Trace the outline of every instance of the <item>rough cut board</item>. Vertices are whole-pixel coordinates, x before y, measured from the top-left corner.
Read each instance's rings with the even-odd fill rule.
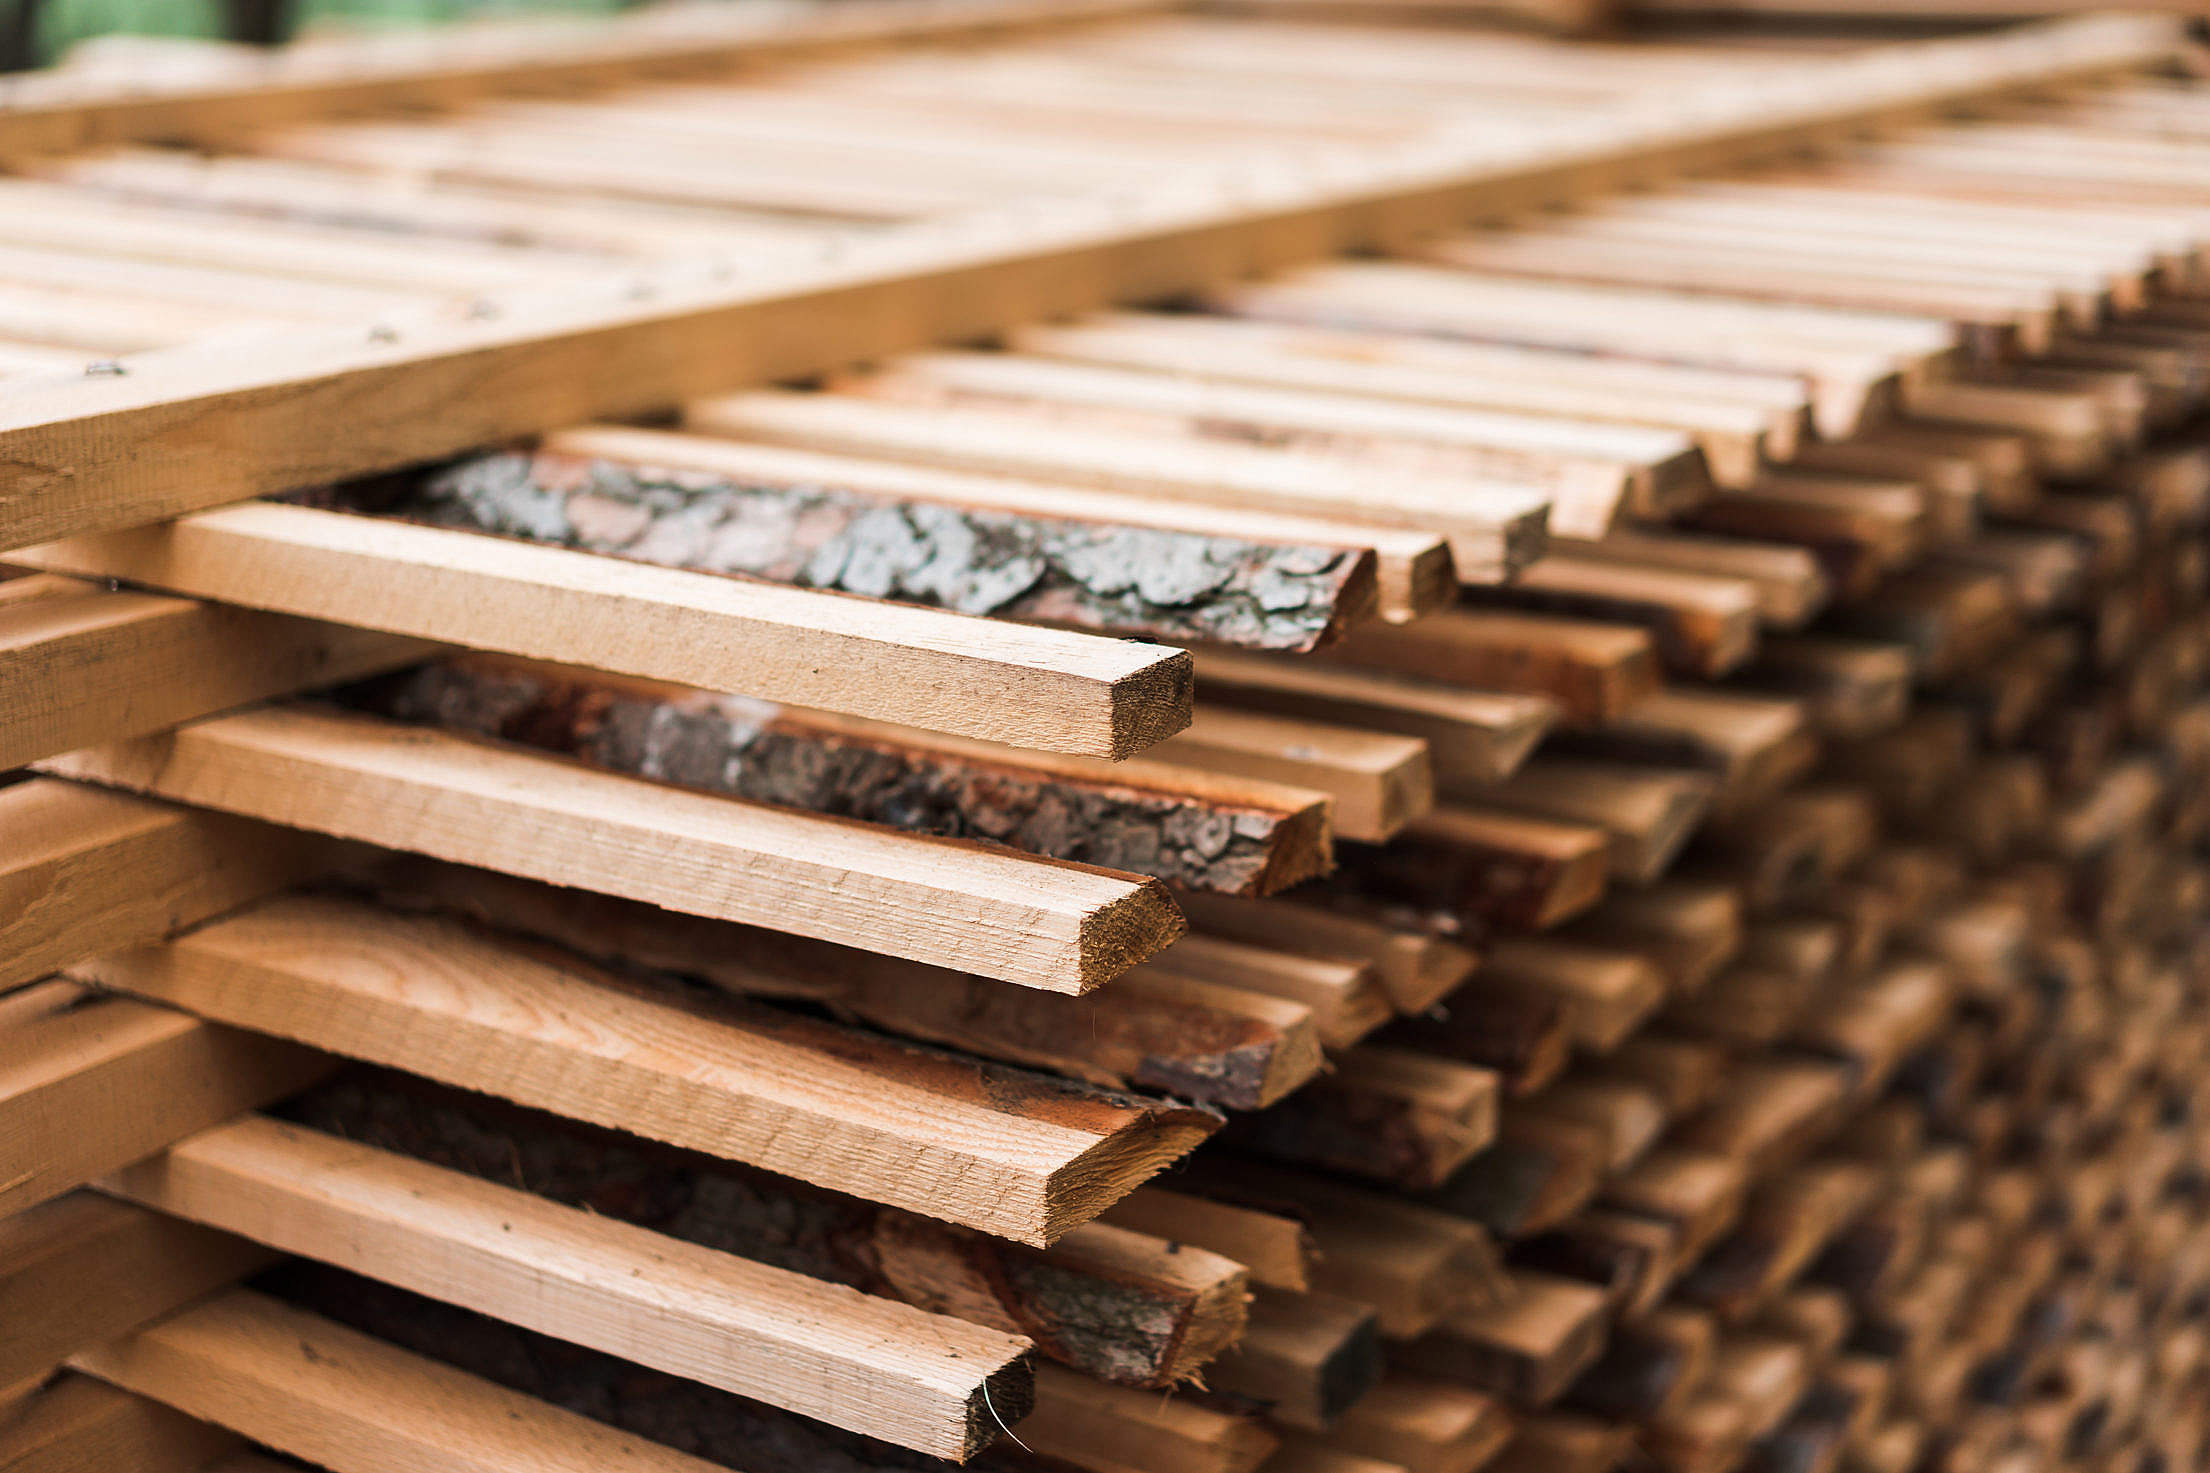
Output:
[[[664,680],[1031,747],[1113,758],[1129,755],[1187,726],[1193,677],[1185,652],[1132,641],[1006,624],[942,611],[731,579],[436,528],[373,520],[296,506],[255,504],[206,513],[179,522],[55,544],[20,555],[49,570],[122,579],[235,604]]]
[[[636,988],[581,962],[495,940],[449,922],[397,917],[357,904],[297,897],[270,903],[161,945],[114,953],[72,969],[73,976],[228,1022],[747,1163],[1024,1242],[1044,1244],[1064,1235],[1210,1133],[1219,1117],[956,1058],[753,1005],[701,1001]]]
[[[1162,299],[1343,250],[1383,245],[1504,211],[1570,200],[1601,188],[1776,153],[1937,112],[1958,102],[2140,69],[2177,54],[2182,36],[2175,18],[2085,17],[1981,36],[1882,47],[1698,96],[1692,109],[1668,97],[1531,132],[1415,143],[1255,179],[1235,191],[1189,188],[1187,180],[1116,203],[1110,217],[1083,201],[1021,220],[984,210],[938,230],[859,243],[829,264],[773,265],[738,285],[669,282],[640,303],[635,279],[497,303],[493,314],[448,322],[409,317],[374,330],[320,329],[260,342],[252,355],[214,344],[135,355],[124,374],[23,386],[0,416],[0,549],[118,528],[268,493],[308,487],[495,444],[587,419],[664,411],[700,396],[819,372],[923,344],[975,340],[1042,317]]]
[[[1029,1400],[1025,1339],[545,1200],[529,1192],[267,1117],[248,1116],[196,1135],[113,1178],[104,1189],[158,1211],[377,1278],[907,1447],[963,1461],[997,1436],[992,1407],[1014,1418]]]
[[[157,84],[67,73],[29,75],[0,83],[0,158],[47,154],[128,142],[218,138],[232,130],[390,107],[447,107],[507,91],[609,85],[689,70],[768,63],[884,44],[985,39],[998,32],[1095,21],[1165,8],[1160,0],[900,0],[898,2],[764,8],[764,14],[710,10],[628,17],[616,25],[548,26],[541,17],[518,27],[478,26],[422,37],[387,37],[375,48],[340,42],[323,53],[311,42],[228,66],[219,78]]]
[[[447,734],[305,706],[264,708],[210,719],[168,733],[53,759],[49,770],[265,820],[720,918],[758,924],[1059,992],[1086,992],[1157,951],[1181,933],[1184,922],[1162,886],[1146,877],[1023,855],[971,841],[936,838],[667,786]]]

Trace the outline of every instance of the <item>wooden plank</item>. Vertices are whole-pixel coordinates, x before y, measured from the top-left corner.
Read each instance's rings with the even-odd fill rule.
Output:
[[[1053,1366],[1041,1366],[1037,1379],[1037,1407],[1020,1427],[1019,1436],[1031,1451],[1084,1469],[1134,1473],[1255,1473],[1279,1443],[1260,1420],[1211,1409],[1187,1398],[1163,1397],[1105,1385]]]
[[[332,1061],[292,1044],[219,1026],[132,999],[103,997],[58,979],[9,993],[5,1034],[0,1036],[0,1216],[47,1201],[165,1147],[186,1134],[288,1095],[326,1073]]]
[[[839,394],[757,391],[693,403],[684,411],[686,428],[840,454],[909,459],[980,473],[1069,482],[1125,494],[1197,502],[1219,510],[1373,523],[1443,537],[1462,581],[1507,580],[1544,549],[1551,493],[1534,487],[1378,466],[1269,445],[1128,432],[1113,426],[1061,422],[1004,409],[909,405]]]
[[[645,969],[704,981],[736,995],[803,1000],[892,1033],[958,1049],[981,1058],[1047,1070],[1089,1083],[1157,1091],[1227,1110],[1261,1109],[1311,1079],[1324,1062],[1311,1006],[1142,965],[1078,999],[768,930],[682,915],[644,904],[437,862],[401,859],[362,875],[362,884],[386,905],[458,916],[490,929],[542,938],[604,965]]]
[[[1660,877],[1694,832],[1708,808],[1713,781],[1704,774],[1681,770],[1560,758],[1536,758],[1502,782],[1456,790],[1453,794],[1493,808],[1602,827],[1611,837],[1611,872],[1644,885]]]
[[[34,1393],[0,1420],[0,1463],[15,1473],[99,1473],[123,1467],[148,1473],[197,1473],[242,1444],[234,1435],[92,1379],[71,1372]]]
[[[278,1256],[256,1243],[82,1191],[48,1201],[0,1221],[0,1303],[12,1328],[0,1353],[0,1371],[10,1384],[50,1373],[71,1355],[97,1346],[268,1267]]]
[[[1712,89],[1692,112],[1645,107],[1548,137],[1511,133],[1438,148],[1423,139],[1372,171],[1272,178],[1232,197],[1167,190],[1131,201],[1110,226],[1081,206],[1030,223],[870,244],[834,261],[746,282],[673,285],[640,303],[632,281],[608,282],[604,292],[492,317],[302,336],[248,356],[212,346],[139,358],[123,376],[22,388],[0,420],[0,460],[14,467],[0,517],[0,547],[113,529],[247,497],[414,463],[592,417],[628,417],[741,386],[795,377],[930,342],[969,341],[1024,321],[1206,288],[1271,261],[1305,259],[1614,184],[1784,149],[2008,90],[2137,69],[2173,54],[2179,32],[2168,21],[2100,18],[2058,22],[2010,33],[1872,50],[1772,84]],[[203,433],[217,410],[227,433]]]
[[[35,777],[0,790],[0,831],[9,835],[9,851],[0,861],[0,990],[26,982],[101,950],[150,940],[312,877],[335,857],[335,847],[324,841],[240,820]]]
[[[1191,894],[1177,897],[1197,931],[1255,944],[1279,946],[1313,956],[1370,961],[1399,1013],[1422,1014],[1456,991],[1478,966],[1478,955],[1466,947],[1418,928],[1392,927],[1306,905]]]
[[[1382,1348],[1373,1311],[1364,1304],[1322,1293],[1298,1293],[1261,1287],[1254,1293],[1250,1325],[1241,1341],[1215,1364],[1207,1382],[1225,1394],[1257,1404],[1273,1421],[1309,1431],[1323,1429],[1376,1384],[1383,1372]]]
[[[52,571],[121,578],[226,602],[716,689],[1024,745],[1110,757],[1123,757],[1187,725],[1191,674],[1186,654],[1068,632],[978,622],[965,616],[746,582],[434,528],[373,521],[296,506],[257,504],[203,514],[170,525],[46,546],[14,556]]]
[[[1359,894],[1487,922],[1534,930],[1556,925],[1589,908],[1602,897],[1608,878],[1610,839],[1601,829],[1459,804],[1443,805],[1409,827],[1393,845],[1346,853],[1341,871],[1329,884]]]
[[[1366,1045],[1336,1055],[1336,1070],[1267,1111],[1240,1119],[1230,1132],[1233,1141],[1276,1160],[1337,1171],[1413,1189],[1435,1188],[1491,1143],[1497,1131],[1498,1077],[1490,1070],[1398,1047]]]
[[[1137,1189],[1100,1216],[1099,1223],[1147,1234],[1177,1246],[1185,1244],[1204,1248],[1247,1267],[1251,1282],[1289,1290],[1308,1289],[1318,1248],[1302,1223],[1292,1218],[1152,1185]]]
[[[105,1189],[165,1213],[324,1261],[906,1447],[964,1461],[997,1436],[992,1406],[1016,1419],[1028,1400],[1026,1340],[544,1200],[530,1193],[266,1117],[249,1117],[200,1133],[113,1178]]]
[[[15,79],[0,95],[0,156],[55,153],[126,142],[219,137],[239,127],[270,125],[384,107],[450,106],[507,91],[619,83],[656,74],[822,55],[889,42],[952,41],[1145,12],[1154,7],[1142,0],[1085,0],[1068,7],[1034,5],[1026,0],[936,0],[928,5],[880,4],[832,15],[704,16],[576,27],[491,29],[425,46],[302,45],[226,67],[222,76],[120,86],[108,78],[61,75]]]
[[[248,1291],[234,1290],[75,1359],[78,1370],[339,1473],[383,1473],[398,1466],[433,1473],[601,1473],[609,1467],[644,1473],[705,1473],[718,1466],[501,1387]]]
[[[1477,606],[1535,610],[1648,627],[1667,666],[1690,675],[1716,679],[1738,667],[1755,653],[1760,598],[1755,583],[1732,575],[1559,553],[1537,560],[1509,585],[1469,588],[1466,599]]]
[[[1362,1400],[1350,1408],[1324,1436],[1329,1445],[1348,1452],[1392,1462],[1419,1473],[1474,1473],[1494,1457],[1511,1433],[1511,1418],[1499,1399],[1450,1383],[1392,1371]]]
[[[1198,658],[1207,701],[1289,717],[1329,721],[1420,738],[1426,742],[1437,781],[1494,781],[1518,767],[1559,712],[1546,697],[1463,689],[1446,683],[1311,660],[1273,660],[1226,651],[1204,651]]]
[[[1401,1367],[1487,1391],[1522,1406],[1540,1406],[1554,1399],[1600,1353],[1609,1320],[1604,1293],[1590,1285],[1533,1270],[1513,1274],[1515,1293],[1498,1305],[1459,1315],[1431,1334],[1398,1349],[1394,1358]]]
[[[1449,553],[1438,538],[1294,518],[1253,518],[1241,526],[1149,499],[661,432],[606,427],[567,432],[532,453],[504,452],[470,458],[393,485],[336,488],[313,499],[330,507],[507,536],[667,566],[1165,641],[1204,640],[1291,651],[1310,649],[1382,610],[1379,542],[1388,544],[1390,612],[1402,618],[1437,604]]]
[[[600,769],[725,795],[951,838],[984,840],[1028,853],[1150,875],[1181,886],[1241,894],[1270,894],[1326,871],[1331,861],[1329,795],[1248,769],[1214,772],[1142,758],[1119,762],[1042,753],[567,667],[497,656],[461,656],[338,693],[347,707],[414,724],[553,752]],[[1301,766],[1277,761],[1275,769],[1293,778],[1321,765],[1316,753]],[[1383,736],[1401,765],[1409,742]]]
[[[77,969],[84,977],[229,1022],[751,1164],[1033,1244],[1060,1238],[1206,1135],[1217,1118],[918,1050],[753,1005],[704,1003],[624,986],[609,973],[475,935],[454,923],[392,917],[353,903],[301,898],[272,903],[161,946],[113,954]]]
[[[1497,610],[1460,610],[1399,627],[1370,627],[1347,638],[1330,654],[1343,662],[1444,683],[1542,697],[1555,701],[1570,719],[1586,722],[1607,721],[1658,690],[1661,678],[1652,636],[1642,630],[1617,624]]]
[[[1103,983],[1172,940],[1183,926],[1163,888],[1142,877],[1009,853],[971,841],[940,839],[697,793],[382,721],[301,708],[266,708],[203,721],[167,734],[56,758],[48,769],[372,843],[646,901],[691,913],[760,924],[1059,992],[1078,993]]]
[[[1331,800],[1330,825],[1335,836],[1363,842],[1384,842],[1432,806],[1434,788],[1427,744],[1419,739],[1335,724],[1208,707],[1197,714],[1188,729],[1151,749],[1148,756],[1158,762],[1326,793]]]
[[[0,755],[1,770],[76,748],[131,737],[249,702],[364,676],[420,656],[431,646],[376,633],[132,592],[105,592],[92,585],[70,583],[70,594],[0,607]]]
[[[332,1137],[533,1194],[568,1208],[833,1284],[1033,1340],[1037,1354],[1118,1384],[1168,1389],[1191,1378],[1241,1331],[1249,1276],[1240,1264],[1187,1240],[1169,1242],[1117,1224],[1086,1223],[1049,1249],[1033,1249],[744,1166],[385,1070],[355,1069],[283,1107],[284,1119]]]

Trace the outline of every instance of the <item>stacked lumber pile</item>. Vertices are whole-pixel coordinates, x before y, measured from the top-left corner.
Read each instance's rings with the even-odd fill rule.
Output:
[[[608,56],[328,57],[109,98],[32,94],[0,130],[23,145],[0,328],[22,380],[0,408],[0,1325],[0,1463],[12,1468],[927,1470],[963,1463],[1044,1473],[2173,1471],[2202,1466],[2210,1430],[2210,1107],[2194,1065],[2210,1042],[2210,558],[2210,184],[2194,161],[2210,92],[2163,73],[2176,33],[2123,22],[1796,56],[1157,16],[1108,24],[969,8],[738,39],[627,31]],[[1104,152],[951,120],[1079,111],[1147,174],[1194,113],[1256,107],[1253,136],[1285,128],[1309,85],[1304,138],[1250,137],[1203,168],[1284,171],[1244,199],[1196,185],[1100,203]],[[551,102],[512,96],[549,81],[772,58],[784,71]],[[848,142],[874,108],[940,130],[909,169]],[[804,135],[819,167],[726,171],[713,139]],[[1422,126],[1419,98],[1463,98],[1474,62],[1524,85]],[[831,61],[795,52],[952,38],[973,44]],[[345,176],[385,168],[414,182],[349,206]],[[336,112],[478,101],[446,118],[338,119]]]

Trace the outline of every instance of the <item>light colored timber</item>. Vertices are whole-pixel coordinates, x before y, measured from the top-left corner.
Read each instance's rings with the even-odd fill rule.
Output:
[[[1100,1223],[1150,1235],[1176,1247],[1185,1244],[1207,1249],[1245,1266],[1252,1282],[1295,1292],[1309,1288],[1317,1248],[1305,1226],[1293,1218],[1154,1186],[1139,1187],[1098,1217]]]
[[[1767,382],[1744,375],[1710,375],[1653,364],[1611,363],[1576,355],[1180,314],[1106,313],[1067,324],[1030,325],[1008,335],[1009,346],[1028,353],[1150,369],[1223,381],[1258,383],[1392,400],[1649,425],[1687,432],[1702,450],[1715,478],[1728,485],[1745,484],[1763,460],[1789,458],[1807,407],[1799,391],[1776,404],[1756,402]]]
[[[1108,757],[1124,757],[1187,725],[1191,678],[1186,655],[1157,647],[650,566],[514,541],[275,504],[254,504],[205,513],[172,524],[55,544],[15,556],[50,571],[120,578],[229,603],[655,678],[1028,746]]]
[[[249,702],[364,676],[427,654],[434,646],[384,634],[134,592],[112,592],[72,581],[67,593],[0,607],[0,771],[75,748],[132,737]]]
[[[1467,689],[1437,681],[1317,661],[1274,659],[1221,650],[1199,652],[1199,677],[1207,701],[1294,718],[1321,720],[1424,739],[1437,782],[1496,780],[1517,768],[1558,715],[1558,707],[1546,697]]]
[[[1122,493],[1204,503],[1224,513],[1247,511],[1340,521],[1368,521],[1443,537],[1461,580],[1479,583],[1506,580],[1542,551],[1546,538],[1551,496],[1538,488],[1386,468],[1271,446],[1126,432],[1097,424],[1058,422],[1008,409],[906,404],[839,394],[758,391],[694,402],[685,411],[686,428],[838,454],[916,459],[970,472],[1061,481]]]
[[[1562,541],[1560,550],[1580,559],[1630,567],[1655,566],[1748,580],[1757,591],[1759,619],[1768,627],[1793,628],[1807,621],[1824,605],[1829,592],[1828,581],[1811,551],[1786,545],[1632,529],[1615,531],[1599,541]]]
[[[324,840],[231,818],[52,780],[32,779],[0,790],[0,833],[7,837],[0,859],[0,990],[34,979],[100,950],[153,939],[321,873],[338,849]]]
[[[1070,6],[1038,5],[1029,0],[932,0],[924,5],[870,4],[845,12],[639,17],[614,25],[508,28],[373,46],[303,45],[227,66],[218,78],[180,78],[155,85],[62,73],[13,79],[0,93],[0,156],[56,153],[127,142],[219,137],[239,127],[263,127],[383,107],[448,107],[511,91],[613,84],[649,77],[657,72],[789,60],[892,42],[952,41],[1141,13],[1157,7],[1143,0],[1086,0]]]
[[[864,495],[1099,524],[1123,524],[1267,543],[1373,550],[1382,614],[1399,621],[1439,610],[1455,597],[1456,577],[1447,546],[1437,535],[1356,520],[1338,521],[1244,510],[1224,511],[1195,502],[1125,494],[1086,487],[974,474],[893,460],[871,460],[718,437],[616,426],[592,426],[548,435],[541,444],[550,452],[709,472],[747,480],[751,478],[846,489]]]
[[[110,1179],[105,1189],[147,1207],[339,1267],[897,1444],[963,1461],[997,1435],[989,1407],[1002,1402],[1009,1414],[1026,1400],[1025,1339],[670,1237],[482,1179],[257,1115],[204,1131]]]
[[[1469,601],[1493,607],[1531,609],[1634,623],[1650,629],[1666,665],[1688,674],[1716,678],[1736,668],[1753,654],[1758,637],[1759,595],[1755,584],[1737,576],[1558,553],[1537,560],[1509,585],[1469,589]]]
[[[765,1168],[1035,1245],[1061,1237],[1204,1137],[1217,1117],[956,1060],[765,1009],[702,1010],[675,997],[620,986],[609,973],[444,921],[395,917],[358,904],[302,897],[273,902],[162,945],[109,955],[75,969],[81,977],[224,1021]]]
[[[182,1136],[294,1092],[325,1074],[333,1061],[293,1044],[228,1028],[132,999],[101,996],[71,982],[51,980],[9,993],[0,1042],[0,1214],[20,1212],[158,1150]]]
[[[1679,432],[1591,419],[1576,421],[1456,407],[1409,404],[1277,386],[1211,382],[1182,376],[1007,353],[934,353],[903,356],[868,374],[839,377],[830,386],[840,392],[905,402],[990,405],[1083,423],[1110,423],[1108,416],[1127,416],[1129,424],[1185,436],[1254,439],[1417,473],[1423,469],[1542,487],[1552,493],[1550,528],[1559,535],[1600,537],[1621,512],[1658,516],[1708,483],[1691,439]]]
[[[627,417],[750,385],[795,377],[933,342],[970,340],[1024,321],[1201,290],[1260,268],[1458,226],[1475,217],[1788,149],[2007,92],[2136,70],[2175,54],[2181,33],[2169,18],[2093,17],[1829,58],[1817,69],[1702,92],[1691,110],[1667,98],[1548,130],[1415,144],[1357,167],[1283,171],[1231,193],[1166,189],[1116,204],[1110,218],[1079,202],[1014,227],[985,211],[956,227],[859,245],[834,262],[763,269],[763,280],[676,284],[641,301],[633,280],[467,320],[392,324],[390,332],[308,331],[243,355],[217,344],[137,357],[124,375],[23,386],[0,418],[0,462],[14,468],[0,493],[0,548],[113,529],[245,498],[414,463],[595,417]]]
[[[249,1473],[221,1457],[242,1445],[234,1435],[88,1377],[67,1372],[14,1406],[0,1405],[0,1464],[15,1473],[104,1473],[127,1468],[136,1473],[199,1473],[220,1463],[221,1473]],[[255,1473],[277,1473],[272,1464]]]
[[[1347,663],[1443,683],[1548,697],[1575,721],[1606,721],[1658,691],[1662,679],[1652,637],[1643,630],[1607,623],[1509,611],[1468,609],[1450,612],[1401,627],[1369,627],[1346,638],[1332,655]]]
[[[256,1243],[86,1192],[79,1191],[0,1220],[0,1307],[10,1328],[0,1352],[0,1374],[10,1384],[51,1372],[72,1354],[89,1349],[274,1264],[278,1255]]]
[[[989,979],[759,928],[684,916],[639,902],[551,886],[478,869],[406,858],[376,865],[360,877],[382,904],[446,914],[554,943],[594,961],[702,980],[736,995],[802,999],[898,1035],[955,1048],[977,1057],[1048,1070],[1090,1083],[1156,1091],[1227,1109],[1259,1109],[1308,1081],[1325,1063],[1310,1006],[1143,966],[1082,997],[1003,985]]]
[[[246,1290],[234,1290],[75,1358],[73,1365],[90,1375],[338,1473],[386,1473],[396,1468],[442,1473],[708,1473],[718,1466],[531,1398]]]
[[[1179,935],[1183,924],[1161,886],[1140,877],[699,793],[384,721],[311,709],[271,707],[203,721],[156,737],[72,754],[47,765],[51,770],[394,848],[664,905],[690,913],[764,925],[1059,992],[1080,993],[1117,975]]]
[[[1331,830],[1339,837],[1366,842],[1383,843],[1433,805],[1433,778],[1426,743],[1417,738],[1210,706],[1198,712],[1187,730],[1149,750],[1146,760],[1329,794]]]
[[[1145,971],[1251,992],[1309,1008],[1323,1046],[1346,1049],[1386,1022],[1394,1011],[1373,963],[1362,957],[1343,958],[1306,955],[1203,934],[1186,937],[1143,964]]]

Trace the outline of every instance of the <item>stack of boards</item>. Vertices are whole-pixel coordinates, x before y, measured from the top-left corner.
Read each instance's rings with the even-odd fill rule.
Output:
[[[0,124],[0,1182],[0,1466],[15,1470],[913,1473],[960,1464],[1062,1473],[2184,1473],[2210,1439],[2210,865],[2210,101],[2163,23],[2093,18],[1889,44],[1596,43],[1133,6],[858,5],[752,23],[678,12],[593,30],[311,46],[271,59],[169,51],[20,83]]]

